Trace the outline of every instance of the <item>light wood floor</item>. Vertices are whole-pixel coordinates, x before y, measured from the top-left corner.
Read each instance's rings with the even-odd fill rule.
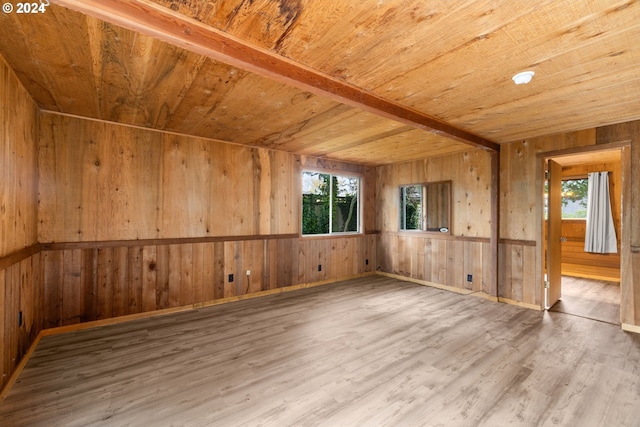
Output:
[[[576,277],[562,276],[561,289],[561,300],[552,307],[551,311],[560,312],[574,315],[610,323],[620,326],[620,287],[619,283],[601,280],[585,279]]]
[[[560,313],[540,312],[372,275],[352,281],[116,325],[43,338],[7,399],[0,406],[0,426],[13,426],[395,426],[637,426],[640,419],[640,336],[622,332],[618,326]]]

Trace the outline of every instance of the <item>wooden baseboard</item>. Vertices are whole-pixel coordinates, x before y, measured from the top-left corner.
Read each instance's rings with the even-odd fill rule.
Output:
[[[630,332],[638,334],[640,334],[640,326],[630,324],[622,323],[621,326],[623,331]]]
[[[448,291],[460,294],[467,295],[473,294],[475,291],[440,284],[423,280],[413,278],[396,274],[378,271],[376,274],[387,277],[393,278],[398,280],[410,282],[439,289]]]
[[[15,383],[17,379],[23,370],[31,356],[35,350],[40,340],[43,335],[42,330],[36,337],[32,343],[24,356],[14,371],[9,378],[9,379],[0,392],[0,403],[4,400]]]
[[[499,302],[539,311],[542,311],[542,306],[540,305],[522,302],[511,299],[490,295],[485,292],[458,288],[426,281],[404,276],[390,273],[381,272],[377,272],[378,275],[389,277],[422,285],[453,292],[464,295],[470,295],[486,299],[495,302]]]
[[[512,305],[518,306],[524,308],[531,309],[539,311],[542,311],[543,309],[541,305],[528,303],[523,302],[507,298],[502,297],[498,297],[498,302],[500,302]]]

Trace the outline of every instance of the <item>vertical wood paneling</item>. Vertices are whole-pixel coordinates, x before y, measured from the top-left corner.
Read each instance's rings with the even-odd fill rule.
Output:
[[[126,288],[128,301],[126,311],[127,314],[134,314],[140,312],[140,308],[142,307],[142,285],[143,281],[142,277],[143,265],[143,248],[140,246],[133,246],[128,248],[128,273],[129,281]]]
[[[278,269],[277,255],[278,255],[278,240],[266,240],[265,243],[264,253],[265,261],[265,277],[264,290],[274,289],[277,287]]]
[[[8,345],[10,333],[8,330],[8,323],[6,317],[8,312],[10,311],[7,302],[6,270],[0,270],[0,307],[4,307],[0,314],[0,342],[2,345],[0,352],[0,387],[4,386],[12,372],[8,362],[10,355],[8,351]]]
[[[204,282],[205,278],[205,264],[204,253],[205,243],[196,243],[192,245],[192,297],[193,302],[199,302],[206,301],[205,296]]]
[[[13,72],[0,55],[0,121],[3,125],[0,135],[0,213],[0,258],[37,243],[37,150],[39,113],[37,107]]]
[[[512,291],[511,298],[517,301],[523,301],[523,245],[511,245],[511,255],[509,264],[511,268],[510,271],[511,293]]]
[[[442,240],[434,240],[434,244],[432,254],[432,277],[431,281],[440,284],[446,284],[447,265],[448,261],[447,256],[447,246],[446,241]]]
[[[636,166],[640,164],[640,120],[597,128],[597,143],[602,144],[622,142],[625,141],[630,143],[630,151],[628,155],[630,160],[629,167],[622,175],[632,183],[636,183],[640,182],[640,167]],[[633,201],[628,207],[631,220],[627,231],[630,233],[630,245],[636,247],[640,247],[640,220],[640,186],[636,185],[631,185],[628,191],[629,198]]]
[[[155,246],[148,246],[144,248],[143,255],[141,305],[141,311],[145,312],[155,310],[157,307],[157,302],[156,298],[157,292],[157,251]]]
[[[62,242],[227,236],[242,236],[298,233],[300,226],[300,157],[292,154],[146,130],[46,113],[42,114],[39,143],[40,215],[39,237],[41,242]],[[375,175],[372,170],[361,166],[337,162],[326,162],[304,157],[305,164],[341,171],[357,172],[363,176],[363,227],[370,230],[374,225]]]
[[[215,299],[224,298],[225,269],[224,258],[224,242],[215,242],[214,245],[214,294]]]
[[[97,307],[96,320],[112,317],[111,316],[113,312],[114,292],[114,271],[113,248],[99,248],[96,256],[98,257],[97,268],[97,288],[96,303]]]
[[[214,300],[215,273],[214,254],[214,247],[213,243],[209,242],[194,245],[194,249],[198,253],[197,257],[198,261],[201,265],[198,270],[198,266],[194,265],[194,271],[200,271],[201,277],[199,278],[200,284],[196,287],[197,291],[194,295],[194,301],[210,301]]]
[[[180,282],[181,284],[182,246],[177,244],[169,245],[169,257],[168,262],[169,266],[168,271],[169,272],[168,281],[169,290],[168,307],[176,307],[180,305],[181,291]]]
[[[62,287],[64,271],[63,264],[63,251],[48,251],[43,253],[43,261],[44,297],[44,327],[49,328],[61,325]]]
[[[160,309],[201,304],[223,298],[253,294],[264,290],[354,276],[375,268],[377,240],[375,234],[362,236],[319,239],[290,238],[276,239],[258,239],[203,243],[180,243],[108,248],[46,250],[42,256],[43,285],[39,293],[44,295],[44,322],[49,327],[152,311]],[[12,280],[26,285],[34,282],[33,270],[39,267],[23,262],[10,272]],[[303,250],[310,262],[302,264],[298,256]],[[24,294],[34,300],[36,291],[30,289]],[[234,274],[234,282],[228,282],[228,274]],[[30,319],[36,318],[32,311],[28,313]],[[322,264],[322,271],[317,271],[317,264]],[[369,259],[369,265],[365,266],[364,259]]]
[[[13,264],[0,272],[0,344],[0,388],[2,388],[16,368],[43,327],[44,290],[40,267],[41,254],[37,253]],[[20,314],[22,318],[22,323],[20,323]]]
[[[43,328],[44,314],[44,284],[42,275],[43,271],[41,262],[42,258],[42,254],[40,253],[30,258],[32,262],[31,266],[33,274],[34,297],[31,303],[33,307],[33,316],[34,328],[32,332],[37,335]]]
[[[536,276],[536,246],[523,246],[522,253],[522,272],[521,276],[522,284],[522,302],[534,305],[542,306],[542,303],[540,299],[540,292],[535,280]]]
[[[38,192],[37,187],[38,167],[37,147],[40,114],[38,108],[4,59],[0,56],[0,132],[0,259],[37,243],[37,219]],[[40,271],[40,253],[26,258],[0,271],[0,389],[4,385],[43,326],[43,292]],[[18,324],[22,312],[22,325]]]
[[[20,290],[19,281],[19,264],[15,264],[6,270],[6,278],[7,282],[5,300],[6,306],[11,308],[5,311],[5,316],[6,338],[5,343],[8,355],[7,361],[8,363],[6,371],[13,372],[19,360],[18,339],[19,339],[18,318]]]
[[[19,265],[20,277],[20,298],[19,309],[22,313],[22,325],[20,328],[20,332],[19,354],[22,355],[27,351],[29,345],[35,337],[33,334],[34,326],[34,312],[36,308],[34,305],[34,292],[35,292],[33,279],[32,256],[21,261]]]
[[[193,244],[181,244],[180,271],[180,296],[178,305],[185,305],[193,303],[193,285],[194,287],[193,278],[194,274],[193,267]]]
[[[108,317],[113,317],[122,316],[128,313],[129,301],[128,284],[130,279],[129,262],[129,248],[125,247],[114,248],[114,261],[113,266],[114,270],[113,275],[113,313]]]
[[[156,264],[155,268],[156,272],[156,305],[158,309],[169,308],[170,306],[170,290],[169,279],[170,275],[169,268],[170,265],[169,260],[169,245],[158,245],[156,248]]]
[[[82,288],[82,250],[74,249],[76,250],[63,250],[63,258],[62,295],[61,299],[62,303],[61,313],[62,317],[62,324],[65,325],[75,323],[80,323],[84,307]]]
[[[497,296],[497,288],[493,286],[493,281],[489,276],[493,270],[495,265],[495,260],[493,254],[493,248],[490,242],[486,242],[481,244],[482,252],[482,265],[483,275],[481,280],[482,286],[482,291],[492,296]],[[498,282],[500,282],[500,276],[502,269],[500,268],[498,272]],[[474,276],[474,284],[476,279]],[[499,254],[501,252],[498,250]]]

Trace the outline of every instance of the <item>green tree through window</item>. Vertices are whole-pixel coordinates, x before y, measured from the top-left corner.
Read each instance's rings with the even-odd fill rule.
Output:
[[[562,218],[586,218],[586,214],[588,195],[588,178],[580,178],[578,179],[568,179],[562,181]]]
[[[400,230],[422,230],[423,226],[422,227],[423,219],[422,221],[423,185],[400,186],[400,203],[401,207],[400,222]]]
[[[314,172],[304,171],[302,175],[302,234],[307,235],[340,233],[359,232],[360,217],[359,212],[359,191],[360,181],[359,177],[341,176]]]

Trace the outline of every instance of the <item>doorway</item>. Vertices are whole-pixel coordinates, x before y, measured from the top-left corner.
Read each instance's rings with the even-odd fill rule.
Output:
[[[567,154],[556,154],[545,158],[545,175],[544,194],[543,237],[545,252],[543,273],[545,280],[545,308],[551,310],[620,325],[620,251],[622,192],[621,169],[621,150],[617,148],[604,150]],[[584,251],[584,239],[586,228],[586,177],[589,172],[609,171],[611,204],[618,241],[618,250],[616,254],[596,254]],[[580,180],[584,180],[584,210],[576,215],[576,208],[582,201],[568,189],[580,192]]]

